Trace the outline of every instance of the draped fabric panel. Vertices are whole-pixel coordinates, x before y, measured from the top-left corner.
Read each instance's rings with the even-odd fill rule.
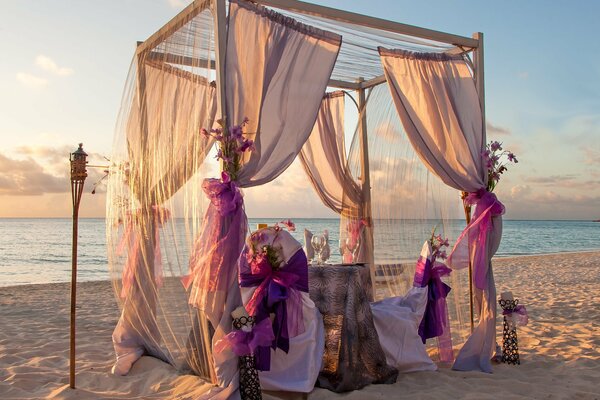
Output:
[[[300,153],[300,159],[313,187],[325,205],[340,215],[345,207],[351,215],[357,214],[362,205],[362,190],[353,177],[348,167],[344,139],[345,132],[344,127],[344,92],[331,92],[322,101],[316,123],[308,140],[304,145]]]
[[[198,11],[190,21],[162,43],[161,50],[155,48],[136,54],[131,69],[119,118],[108,183],[107,230],[110,268],[114,278],[120,278],[120,282],[115,282],[115,289],[122,302],[122,314],[112,336],[118,360],[114,370],[118,375],[127,373],[132,363],[144,353],[153,355],[180,367],[184,366],[180,341],[171,325],[185,325],[187,308],[182,304],[178,306],[166,296],[178,296],[183,294],[181,290],[176,294],[171,292],[173,281],[170,276],[181,272],[171,267],[175,263],[168,263],[168,270],[163,270],[163,256],[169,257],[169,251],[161,251],[161,237],[165,240],[169,230],[176,230],[176,218],[181,217],[174,208],[174,195],[198,172],[213,141],[198,134],[201,127],[212,125],[216,112],[215,86],[202,71],[206,71],[205,65],[184,69],[165,62],[168,57],[174,64],[176,43],[189,35],[196,37],[196,43],[209,40],[210,35],[199,35],[211,31],[208,6],[209,2],[198,3]]]
[[[242,304],[237,279],[238,260],[242,250],[237,244],[244,242],[246,230],[240,230],[240,226],[247,227],[247,220],[242,199],[235,199],[240,188],[257,186],[275,179],[291,164],[310,134],[340,46],[341,38],[336,35],[300,24],[289,18],[242,0],[230,0],[227,43],[225,83],[227,112],[225,120],[228,126],[240,124],[247,116],[249,122],[244,131],[254,140],[255,150],[243,154],[242,167],[235,182],[231,182],[227,190],[212,198],[206,214],[203,230],[211,230],[199,234],[191,260],[201,260],[190,267],[190,277],[185,280],[191,283],[190,304],[203,311],[213,327],[212,346],[231,330],[231,312]],[[231,387],[236,384],[238,357],[229,351],[213,355],[216,381],[220,387]],[[223,202],[236,202],[236,210],[233,216],[222,213],[216,207]],[[209,255],[203,254],[203,249],[212,246]],[[227,242],[236,243],[235,247],[226,245]],[[217,231],[214,226],[222,227]]]
[[[300,160],[314,189],[325,205],[340,215],[340,251],[344,252],[343,262],[370,262],[373,249],[369,247],[367,237],[369,233],[362,223],[364,216],[363,188],[354,177],[349,165],[346,153],[344,120],[345,102],[344,92],[330,92],[323,98],[317,119],[310,136],[300,152]],[[347,238],[353,241],[357,241],[356,260],[351,258],[351,251],[344,247]]]
[[[428,169],[448,185],[458,190],[474,193],[487,188],[487,170],[480,155],[485,145],[485,133],[479,100],[471,70],[463,57],[437,53],[415,53],[407,51],[379,48],[382,63],[395,105],[409,139],[415,150]],[[486,265],[479,267],[486,271],[487,282],[475,290],[476,302],[480,311],[479,324],[460,351],[453,368],[460,370],[478,369],[487,372],[491,372],[490,360],[495,349],[495,289],[491,264],[494,248],[484,248]],[[487,243],[478,243],[485,247],[500,243],[501,225],[497,216]],[[448,263],[453,268],[464,268],[468,266],[468,258],[459,263]]]
[[[452,56],[444,54],[416,53],[400,50],[389,50],[380,48],[381,59],[392,96],[408,137],[420,158],[428,168],[448,185],[458,190],[474,192],[487,185],[487,174],[481,155],[485,141],[481,110],[478,96],[470,69],[462,56]]]
[[[235,0],[230,3],[230,20],[226,63],[227,67],[226,81],[227,119],[230,124],[236,124],[249,117],[248,132],[255,133],[255,150],[248,155],[240,172],[238,182],[241,187],[257,186],[271,181],[281,174],[292,162],[310,135],[340,47],[341,37],[332,33],[307,26],[264,8],[255,6],[248,2]]]

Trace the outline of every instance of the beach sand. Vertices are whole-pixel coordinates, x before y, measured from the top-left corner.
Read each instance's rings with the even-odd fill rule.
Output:
[[[371,385],[361,390],[340,395],[318,388],[308,395],[308,399],[391,399],[398,398],[437,399],[600,399],[600,252],[590,252],[496,259],[494,265],[498,294],[509,289],[529,311],[529,324],[518,331],[521,360],[521,366],[496,365],[493,374],[474,372],[458,372],[443,368],[437,372],[424,372],[401,375],[394,385]],[[209,387],[195,376],[181,376],[170,366],[150,357],[144,357],[136,363],[128,376],[118,377],[109,374],[114,357],[110,336],[119,315],[110,282],[80,283],[78,291],[77,326],[77,390],[68,389],[69,327],[69,284],[53,284],[21,286],[0,288],[0,399],[93,399],[104,398],[149,399],[194,398]],[[500,342],[502,326],[499,320],[497,333]]]

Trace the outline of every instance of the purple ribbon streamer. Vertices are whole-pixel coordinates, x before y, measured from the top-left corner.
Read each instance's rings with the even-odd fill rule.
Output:
[[[452,362],[454,357],[453,354],[449,320],[446,298],[451,290],[450,286],[444,283],[441,278],[450,274],[452,270],[444,264],[434,261],[432,266],[432,262],[428,259],[420,257],[417,263],[414,281],[414,286],[428,287],[428,295],[426,308],[421,322],[419,326],[418,333],[424,343],[426,343],[426,339],[438,337],[438,347],[441,361],[446,362]]]
[[[190,258],[189,270],[190,274],[181,278],[184,287],[188,289],[193,283],[194,289],[191,293],[189,303],[205,311],[215,327],[218,323],[219,316],[223,307],[224,297],[212,296],[215,292],[225,292],[230,284],[241,253],[244,245],[245,236],[248,229],[246,216],[243,205],[243,197],[235,182],[223,182],[217,179],[205,179],[201,186],[211,202],[206,212],[202,225],[202,230],[195,242]]]
[[[267,264],[263,268],[258,268],[253,272],[244,257],[241,258],[239,280],[241,287],[257,287],[246,307],[249,314],[254,316],[258,322],[268,319],[271,313],[275,314],[272,326],[275,337],[270,345],[274,349],[279,348],[287,353],[289,349],[289,339],[304,332],[302,305],[302,299],[299,292],[308,292],[308,265],[305,253],[300,250],[295,253],[285,265],[278,269],[274,270]],[[270,370],[270,349],[268,345],[258,348],[256,355],[257,369],[264,371]]]
[[[253,327],[251,331],[237,330],[231,332],[215,343],[214,350],[217,354],[221,352],[227,347],[230,347],[233,352],[239,356],[254,354],[259,347],[264,346],[270,346],[270,345],[274,338],[272,327],[269,320],[265,319]]]
[[[489,234],[492,228],[492,217],[496,216],[503,215],[505,211],[505,207],[497,198],[495,194],[483,188],[475,192],[470,194],[464,199],[464,203],[468,205],[475,205],[476,207],[471,221],[460,235],[451,253],[448,258],[448,264],[454,268],[458,269],[467,267],[470,257],[470,252],[472,252],[473,280],[476,287],[481,290],[485,290],[487,287],[489,265],[488,248]]]

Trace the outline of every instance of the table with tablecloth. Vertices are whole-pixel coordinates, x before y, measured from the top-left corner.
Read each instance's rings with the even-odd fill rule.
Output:
[[[396,369],[388,365],[373,322],[369,294],[372,287],[369,269],[366,264],[326,264],[326,265],[309,265],[309,275],[310,297],[323,315],[325,330],[325,351],[322,370],[319,376],[317,385],[337,392],[342,392],[358,389],[372,383],[394,383],[398,374]]]

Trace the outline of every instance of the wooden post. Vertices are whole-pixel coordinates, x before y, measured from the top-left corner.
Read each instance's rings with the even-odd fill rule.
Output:
[[[486,129],[485,106],[484,64],[484,54],[483,33],[477,32],[472,35],[473,39],[477,40],[477,46],[473,51],[473,65],[475,82],[480,104],[482,120],[482,136],[481,151],[484,150],[486,143]],[[469,248],[469,282],[470,304],[471,333],[474,329],[474,310],[472,270],[471,252]],[[463,203],[466,221],[469,225],[471,218],[471,207]],[[462,200],[469,194],[462,191]]]
[[[472,271],[471,252],[469,247],[469,263],[468,268],[469,290],[470,317],[470,321],[471,333],[474,329],[474,303],[473,284],[472,277],[473,273]],[[468,192],[463,191],[461,194],[461,198],[463,201],[464,212],[467,225],[471,222],[471,206],[464,203],[464,199],[468,196]]]
[[[373,225],[372,210],[369,163],[368,141],[367,132],[366,107],[366,102],[365,89],[361,87],[357,89],[358,95],[359,128],[360,140],[361,181],[362,187],[362,193],[363,207],[362,214],[367,223],[365,237],[366,241],[367,257],[365,261],[368,263],[370,272],[372,285],[370,292],[370,301],[373,301],[375,296],[375,289],[374,287],[375,281],[374,248]],[[357,82],[361,85],[365,80],[360,77]]]
[[[215,58],[217,93],[217,113],[223,120],[226,116],[226,104],[225,73],[226,39],[227,41],[226,30],[226,17],[225,0],[214,0],[214,16],[215,38]],[[230,123],[229,121],[225,121],[226,125]]]
[[[86,160],[87,154],[83,151],[82,144],[79,144],[79,148],[71,154],[70,158],[71,170],[71,186],[73,213],[72,261],[71,291],[70,316],[70,358],[69,362],[70,368],[69,387],[75,389],[75,358],[76,344],[75,340],[76,330],[76,295],[77,273],[78,214],[80,202],[83,191],[85,178],[87,177],[86,164]]]

